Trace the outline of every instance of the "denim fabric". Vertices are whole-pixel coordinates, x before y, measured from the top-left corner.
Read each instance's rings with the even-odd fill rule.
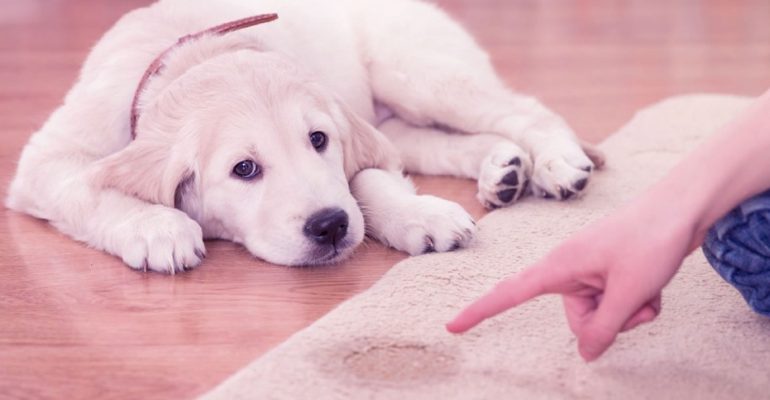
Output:
[[[770,317],[770,190],[745,201],[720,220],[709,230],[702,247],[707,260],[724,279],[737,288],[752,308],[757,312]]]

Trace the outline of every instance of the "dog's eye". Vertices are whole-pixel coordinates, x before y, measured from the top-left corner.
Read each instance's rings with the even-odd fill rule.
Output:
[[[318,151],[322,151],[327,145],[328,140],[327,135],[323,132],[319,131],[315,131],[310,134],[310,141],[313,147]]]
[[[248,180],[257,177],[261,172],[261,167],[252,160],[244,160],[239,162],[234,166],[232,171],[234,175],[242,179]]]

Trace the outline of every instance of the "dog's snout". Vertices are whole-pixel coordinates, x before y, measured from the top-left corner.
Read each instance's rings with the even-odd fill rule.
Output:
[[[347,213],[343,210],[338,208],[328,208],[320,211],[312,215],[307,221],[304,227],[304,234],[319,245],[329,245],[338,243],[346,236],[349,221]]]

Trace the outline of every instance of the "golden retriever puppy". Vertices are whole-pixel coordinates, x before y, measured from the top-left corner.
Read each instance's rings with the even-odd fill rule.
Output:
[[[46,220],[71,237],[117,256],[133,268],[172,273],[199,265],[205,253],[203,238],[220,238],[243,244],[255,256],[274,263],[290,265],[328,264],[349,256],[367,233],[388,245],[414,255],[432,251],[450,251],[467,245],[474,235],[474,222],[458,204],[431,196],[418,196],[403,171],[477,178],[479,201],[490,207],[508,206],[525,193],[567,199],[583,191],[594,167],[563,120],[531,98],[514,93],[501,83],[484,53],[462,29],[435,6],[412,0],[340,0],[322,3],[299,0],[164,0],[126,15],[96,44],[67,98],[24,148],[6,203],[8,207]],[[265,17],[243,18],[275,11],[280,18]]]

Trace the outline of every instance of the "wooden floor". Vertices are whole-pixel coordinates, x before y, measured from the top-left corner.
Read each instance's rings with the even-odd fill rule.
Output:
[[[2,209],[0,221],[0,398],[107,398],[144,399],[187,398],[198,395],[324,314],[337,304],[366,289],[404,255],[368,242],[350,261],[330,268],[296,269],[267,265],[251,258],[242,248],[226,243],[208,243],[209,256],[202,268],[174,277],[133,272],[114,259],[63,237],[44,223]],[[501,74],[518,89],[536,95],[567,118],[583,138],[597,142],[617,128],[639,108],[669,95],[696,92],[724,92],[756,96],[770,84],[770,2],[730,0],[627,0],[522,1],[504,0],[441,0],[450,13],[465,24],[490,51]],[[90,46],[122,13],[150,1],[57,0],[0,0],[0,189],[3,195],[23,143],[62,99]],[[473,183],[445,178],[417,179],[422,191],[456,199],[478,218],[485,212],[474,200]]]

